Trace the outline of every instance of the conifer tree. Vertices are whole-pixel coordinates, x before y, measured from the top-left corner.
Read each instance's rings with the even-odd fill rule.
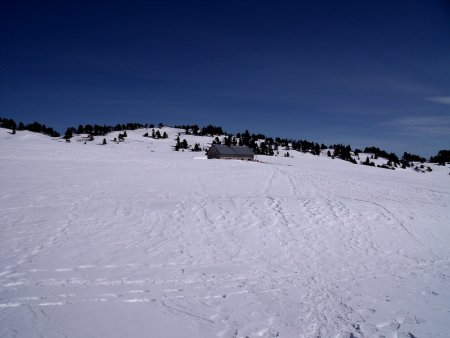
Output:
[[[64,139],[69,140],[73,137],[72,128],[67,128],[66,133],[65,131]]]
[[[260,146],[260,150],[261,154],[264,154],[264,156],[267,152],[268,151],[267,146],[265,143],[266,142],[261,142]]]

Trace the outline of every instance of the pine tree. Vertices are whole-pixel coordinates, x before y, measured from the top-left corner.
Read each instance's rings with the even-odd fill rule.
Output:
[[[107,144],[106,138],[104,138],[102,144],[105,145]]]
[[[192,151],[197,152],[201,151],[200,144],[196,143],[195,142],[194,149],[193,147]]]
[[[65,131],[64,139],[69,140],[73,137],[72,128],[67,128],[66,133]]]
[[[267,146],[265,142],[261,142],[260,146],[260,150],[261,154],[262,154],[266,155],[268,151],[268,150]]]

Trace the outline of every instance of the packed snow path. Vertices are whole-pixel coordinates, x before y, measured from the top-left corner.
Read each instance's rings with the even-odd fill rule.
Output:
[[[75,142],[66,144],[27,131],[12,135],[0,130],[0,337],[7,337],[417,337],[449,337],[450,330],[450,186],[447,168],[435,167],[432,173],[423,174],[402,170],[393,171],[354,165],[347,162],[295,153],[296,158],[260,157],[265,163],[195,159],[196,153],[171,151],[175,130],[169,130],[170,140],[152,140],[142,137],[143,131],[130,132],[125,144],[109,143],[105,146]]]

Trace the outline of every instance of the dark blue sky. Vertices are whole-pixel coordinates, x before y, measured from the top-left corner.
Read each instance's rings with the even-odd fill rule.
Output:
[[[0,115],[26,122],[37,120],[62,130],[67,126],[89,123],[108,124],[131,122],[180,124],[184,123],[217,124],[232,132],[248,129],[274,136],[283,136],[326,143],[343,143],[355,146],[377,145],[400,154],[405,150],[427,156],[450,146],[450,2],[441,0],[373,1],[141,1],[5,1],[0,2],[1,56]]]

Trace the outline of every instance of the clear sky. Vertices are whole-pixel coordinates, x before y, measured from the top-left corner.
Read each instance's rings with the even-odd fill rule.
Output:
[[[450,146],[450,1],[426,0],[367,1],[363,0],[303,1],[54,1],[13,0],[0,2],[1,51],[0,116],[27,122],[38,121],[62,130],[68,126],[88,123],[109,124],[132,122],[179,124],[189,123],[221,125],[226,131],[235,132],[244,130],[325,143],[342,143],[360,147],[374,145],[399,154],[406,151],[428,156]]]

